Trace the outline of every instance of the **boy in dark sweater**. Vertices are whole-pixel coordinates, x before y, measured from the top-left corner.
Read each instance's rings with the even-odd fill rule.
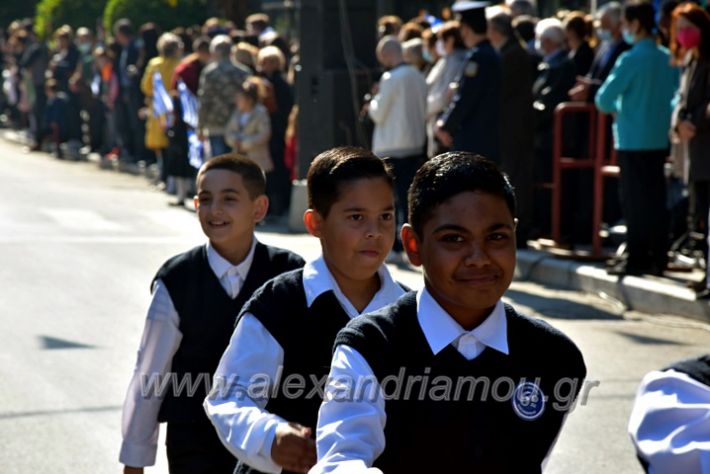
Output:
[[[578,393],[586,373],[583,357],[573,342],[545,322],[520,315],[500,300],[512,281],[516,258],[515,231],[515,198],[509,182],[490,161],[469,153],[453,152],[437,156],[420,167],[409,190],[409,223],[402,228],[402,240],[412,264],[424,266],[424,290],[409,293],[394,304],[350,322],[337,336],[325,400],[319,412],[317,439],[319,462],[311,473],[348,472],[383,472],[387,474],[420,472],[541,473],[542,466]]]
[[[123,416],[123,441],[120,458],[125,473],[143,473],[143,467],[154,464],[160,422],[167,422],[167,454],[170,473],[232,473],[237,461],[221,444],[202,409],[202,402],[212,384],[212,375],[227,344],[238,314],[253,292],[269,279],[302,266],[304,261],[294,253],[259,243],[254,236],[254,226],[266,216],[268,205],[264,173],[257,164],[243,156],[232,154],[214,158],[203,165],[198,174],[195,204],[201,227],[209,242],[169,259],[159,270],[153,281],[153,293],[135,370],[124,405]]]
[[[265,472],[270,473],[306,472],[316,461],[314,429],[336,334],[353,318],[364,312],[374,311],[397,300],[405,291],[392,278],[383,263],[393,244],[395,232],[393,178],[385,162],[363,148],[343,147],[322,152],[312,163],[308,175],[309,208],[303,218],[310,234],[320,239],[323,254],[300,270],[281,275],[260,288],[243,309],[231,340],[215,374],[215,380],[220,380],[203,404],[223,443],[240,459],[237,473]]]

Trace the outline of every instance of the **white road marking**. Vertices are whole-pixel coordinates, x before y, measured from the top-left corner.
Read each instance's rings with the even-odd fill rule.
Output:
[[[90,210],[71,208],[44,208],[40,211],[54,220],[60,227],[73,230],[84,231],[101,231],[124,232],[130,231],[129,227],[107,219],[97,212]]]

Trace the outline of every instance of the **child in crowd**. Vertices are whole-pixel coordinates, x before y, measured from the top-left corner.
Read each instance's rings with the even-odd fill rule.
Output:
[[[168,260],[159,270],[153,281],[153,295],[142,339],[135,371],[128,390],[123,411],[123,442],[119,459],[128,474],[143,473],[143,467],[154,464],[160,422],[167,422],[167,454],[171,474],[219,473],[232,474],[237,460],[221,445],[202,408],[202,402],[212,384],[211,377],[227,345],[238,314],[253,292],[272,277],[303,266],[303,259],[291,252],[262,244],[254,237],[254,228],[266,214],[268,206],[263,170],[247,157],[232,154],[219,156],[205,163],[198,173],[195,203],[200,224],[209,242]]]
[[[336,334],[352,319],[396,301],[405,291],[391,276],[383,263],[393,244],[395,230],[393,176],[385,162],[364,148],[340,147],[321,153],[311,164],[307,178],[309,208],[303,217],[309,233],[320,239],[322,254],[299,270],[283,274],[262,287],[243,309],[230,343],[214,378],[221,381],[205,400],[204,407],[224,444],[240,461],[237,469],[238,473],[306,473],[316,462],[314,431],[324,383]]]
[[[425,163],[417,172],[409,191],[408,221],[400,235],[411,263],[424,268],[424,290],[408,293],[395,304],[351,321],[337,336],[325,400],[320,409],[317,433],[319,463],[310,473],[345,472],[383,472],[387,474],[425,472],[539,473],[575,400],[587,371],[581,353],[571,340],[545,322],[521,315],[501,299],[513,279],[516,259],[515,230],[515,198],[509,181],[490,161],[469,153],[454,152],[440,155]]]
[[[236,152],[243,153],[253,160],[267,173],[273,170],[273,165],[269,148],[269,142],[271,135],[271,125],[268,111],[259,99],[259,87],[257,83],[247,80],[235,96],[236,108],[229,121],[225,133],[225,141]]]

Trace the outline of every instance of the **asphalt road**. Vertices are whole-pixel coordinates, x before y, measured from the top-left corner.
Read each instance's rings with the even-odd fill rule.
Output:
[[[149,285],[155,271],[165,259],[203,241],[194,213],[167,207],[168,197],[152,189],[143,178],[99,170],[95,164],[63,162],[44,155],[25,155],[18,146],[0,142],[0,323],[0,376],[0,473],[52,473],[96,474],[121,472],[117,460],[120,443],[121,405],[132,370],[149,300]],[[548,288],[524,282],[515,282],[507,296],[520,310],[542,317],[574,338],[585,356],[590,380],[600,383],[589,391],[587,401],[571,414],[545,471],[551,473],[641,473],[625,430],[637,384],[645,372],[706,351],[710,344],[710,327],[678,318],[626,313],[612,302],[597,296]],[[259,238],[267,243],[288,247],[308,257],[318,254],[318,242],[309,236],[259,231]],[[422,286],[418,272],[396,269],[397,278],[414,287]],[[167,473],[162,446],[157,466],[147,472]]]

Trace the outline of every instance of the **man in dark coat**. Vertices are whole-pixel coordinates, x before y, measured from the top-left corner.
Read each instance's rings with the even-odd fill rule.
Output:
[[[122,148],[121,153],[121,160],[136,162],[143,158],[145,153],[144,138],[144,125],[138,115],[139,110],[143,105],[144,99],[139,86],[141,76],[139,76],[138,69],[140,58],[140,44],[135,38],[132,23],[126,19],[119,19],[113,29],[117,43],[121,45],[121,52],[117,62],[116,72],[119,84],[119,96],[116,102],[117,112],[117,130]]]
[[[600,22],[598,32],[601,42],[589,72],[586,76],[577,78],[577,83],[570,93],[571,100],[593,103],[597,91],[611,71],[618,57],[630,48],[629,44],[624,41],[622,33],[622,6],[616,2],[610,2],[601,8],[597,16]]]
[[[500,59],[487,38],[487,25],[485,14],[486,2],[465,1],[456,3],[452,8],[455,12],[460,13],[461,35],[466,45],[470,50],[458,86],[457,92],[448,108],[437,122],[435,133],[442,145],[458,151],[467,151],[479,154],[495,161],[499,161],[500,136],[499,119],[501,76]]]
[[[531,67],[532,59],[525,47],[515,34],[512,25],[512,18],[509,13],[501,11],[488,19],[489,36],[491,43],[500,54],[502,71],[501,92],[500,121],[501,138],[500,147],[501,170],[507,174],[515,188],[518,201],[517,213],[518,225],[516,229],[518,246],[525,247],[532,221],[532,204],[534,126],[532,88],[533,80]]]

